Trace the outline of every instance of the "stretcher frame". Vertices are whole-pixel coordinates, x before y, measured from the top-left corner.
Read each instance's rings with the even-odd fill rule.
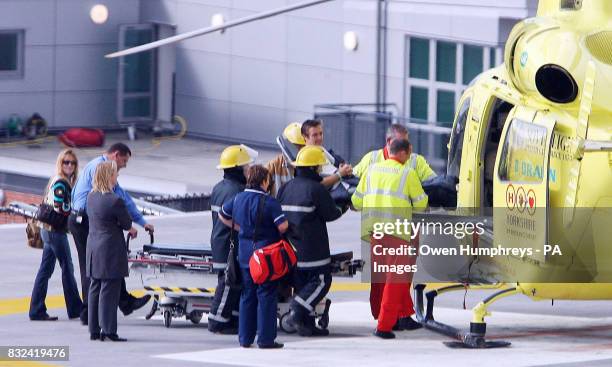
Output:
[[[130,274],[139,276],[146,293],[153,296],[153,304],[145,319],[149,320],[157,313],[162,314],[164,326],[170,328],[173,319],[184,317],[194,324],[199,324],[205,314],[210,312],[218,277],[217,272],[213,269],[212,252],[208,245],[180,245],[154,244],[154,237],[150,232],[150,244],[143,246],[142,250],[129,254]],[[363,260],[354,260],[352,251],[346,251],[332,254],[332,276],[337,277],[352,277],[363,268]],[[292,296],[287,296],[285,292],[279,292],[279,300],[277,308],[277,315],[279,322],[279,328],[286,333],[293,333],[297,331],[287,321],[289,315]],[[329,324],[330,299],[324,297],[315,308],[312,314],[321,328],[326,329]],[[129,250],[129,238],[127,242]]]

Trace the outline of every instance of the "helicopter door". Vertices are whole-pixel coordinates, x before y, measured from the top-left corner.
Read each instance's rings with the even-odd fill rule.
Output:
[[[494,211],[493,216],[494,244],[509,248],[526,248],[526,257],[540,261],[546,260],[544,251],[548,236],[548,208],[549,204],[548,189],[548,180],[549,158],[552,134],[556,122],[543,115],[530,113],[517,113],[511,121],[504,129],[494,171]]]

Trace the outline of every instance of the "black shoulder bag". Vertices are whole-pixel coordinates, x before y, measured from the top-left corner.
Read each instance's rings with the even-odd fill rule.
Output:
[[[238,250],[234,238],[234,221],[232,216],[232,226],[230,230],[230,246],[225,273],[225,284],[232,289],[242,289],[242,282],[239,263],[237,259]],[[263,218],[263,210],[265,203],[265,196],[259,200],[258,207],[257,217],[253,234],[253,247],[255,250],[255,244],[257,237],[257,232]]]
[[[238,290],[242,288],[242,281],[241,277],[240,268],[237,257],[238,251],[235,239],[234,220],[232,215],[232,225],[230,229],[230,247],[227,260],[227,263],[224,276],[225,276],[225,285],[231,289],[236,289]]]

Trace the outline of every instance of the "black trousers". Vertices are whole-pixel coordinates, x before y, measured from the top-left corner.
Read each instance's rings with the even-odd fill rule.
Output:
[[[233,289],[225,285],[225,271],[220,271],[218,275],[218,282],[208,318],[208,329],[213,332],[217,332],[226,327],[237,327],[238,323],[237,323],[239,312],[239,306],[241,291],[240,289]]]
[[[117,334],[117,311],[119,300],[121,285],[121,279],[91,279],[91,285],[89,291],[89,297],[88,327],[91,334],[102,332],[106,334]]]
[[[87,277],[86,266],[86,256],[87,240],[89,229],[88,219],[86,215],[82,216],[81,224],[77,222],[77,217],[75,214],[71,214],[68,221],[68,227],[73,237],[77,251],[79,264],[83,304],[83,308],[81,313],[81,317],[86,319],[88,307],[88,297],[90,284],[91,280]],[[120,297],[119,301],[120,307],[124,307],[130,304],[133,297],[127,292],[125,278],[120,278]]]
[[[293,274],[294,296],[290,306],[297,319],[301,320],[306,326],[315,327],[314,311],[318,303],[326,296],[330,289],[332,280],[331,271],[329,267],[310,269],[296,268]]]

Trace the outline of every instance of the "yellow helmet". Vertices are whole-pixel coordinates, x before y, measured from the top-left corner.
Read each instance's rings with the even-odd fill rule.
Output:
[[[241,145],[233,145],[224,149],[221,154],[219,164],[216,169],[223,169],[241,166],[243,166],[254,162],[254,160],[249,153],[248,147]]]
[[[298,152],[296,160],[292,164],[293,166],[300,167],[308,167],[325,165],[329,163],[329,162],[324,152],[322,147],[314,145],[310,145],[304,147]]]
[[[298,145],[306,145],[304,138],[301,133],[301,124],[297,122],[292,122],[285,128],[283,132],[283,136],[292,143]]]

